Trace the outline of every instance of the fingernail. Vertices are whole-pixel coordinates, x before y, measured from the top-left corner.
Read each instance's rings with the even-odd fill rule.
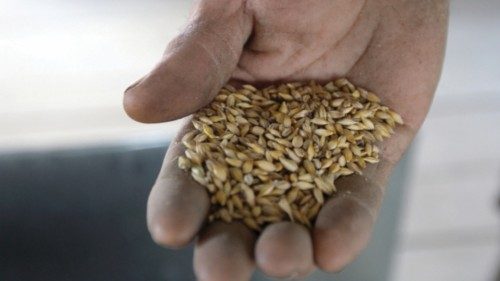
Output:
[[[142,78],[141,78],[135,82],[128,87],[126,88],[125,92],[126,92],[135,87],[144,79]]]

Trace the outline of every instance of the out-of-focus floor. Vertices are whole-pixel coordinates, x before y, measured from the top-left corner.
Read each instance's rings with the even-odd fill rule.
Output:
[[[156,142],[165,140],[177,130],[179,124],[141,125],[129,120],[121,110],[121,93],[126,86],[140,77],[157,61],[167,43],[179,30],[187,17],[189,1],[99,1],[33,1],[0,1],[0,86],[0,150],[7,151],[122,142]],[[500,2],[495,0],[468,1],[454,0],[452,5],[448,49],[442,80],[429,116],[416,142],[416,157],[404,211],[402,233],[393,280],[401,281],[440,280],[493,280],[500,261],[500,213],[497,204],[500,193],[500,69]]]

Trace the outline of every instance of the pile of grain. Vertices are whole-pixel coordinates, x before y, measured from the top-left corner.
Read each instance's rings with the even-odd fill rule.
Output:
[[[378,97],[372,93],[356,87],[343,78],[322,86],[314,82],[308,84],[288,83],[259,90],[250,85],[244,85],[240,90],[228,85],[221,90],[212,103],[195,114],[192,123],[195,128],[183,137],[182,142],[186,149],[185,155],[178,158],[179,167],[190,172],[192,177],[207,189],[211,197],[210,221],[219,219],[228,222],[240,220],[255,231],[267,224],[288,219],[310,227],[325,200],[336,191],[334,182],[339,177],[362,172],[368,163],[379,162],[379,151],[375,143],[391,135],[396,124],[403,124],[402,117],[382,104]]]

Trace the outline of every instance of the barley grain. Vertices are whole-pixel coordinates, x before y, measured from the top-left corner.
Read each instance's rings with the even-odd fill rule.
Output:
[[[290,83],[258,89],[251,85],[244,85],[240,90],[226,84],[211,104],[194,115],[192,122],[194,128],[182,137],[181,142],[185,149],[184,155],[177,158],[179,168],[190,171],[191,177],[206,188],[210,195],[211,209],[208,220],[241,221],[250,228],[258,231],[267,224],[287,219],[309,226],[313,223],[325,200],[336,191],[335,181],[338,177],[361,173],[366,166],[378,162],[380,152],[375,143],[393,135],[395,126],[404,122],[401,116],[386,106],[380,104],[380,99],[373,93],[355,86],[346,79],[342,78],[322,86],[314,82],[308,84]]]

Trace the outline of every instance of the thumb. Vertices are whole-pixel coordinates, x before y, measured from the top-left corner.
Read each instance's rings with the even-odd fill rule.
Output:
[[[124,108],[128,115],[137,121],[149,123],[174,120],[190,114],[209,103],[219,90],[230,77],[238,62],[245,43],[250,35],[252,27],[252,19],[245,9],[245,1],[223,0],[201,0],[196,6],[193,15],[187,28],[169,44],[161,60],[152,71],[127,89],[124,96]]]

